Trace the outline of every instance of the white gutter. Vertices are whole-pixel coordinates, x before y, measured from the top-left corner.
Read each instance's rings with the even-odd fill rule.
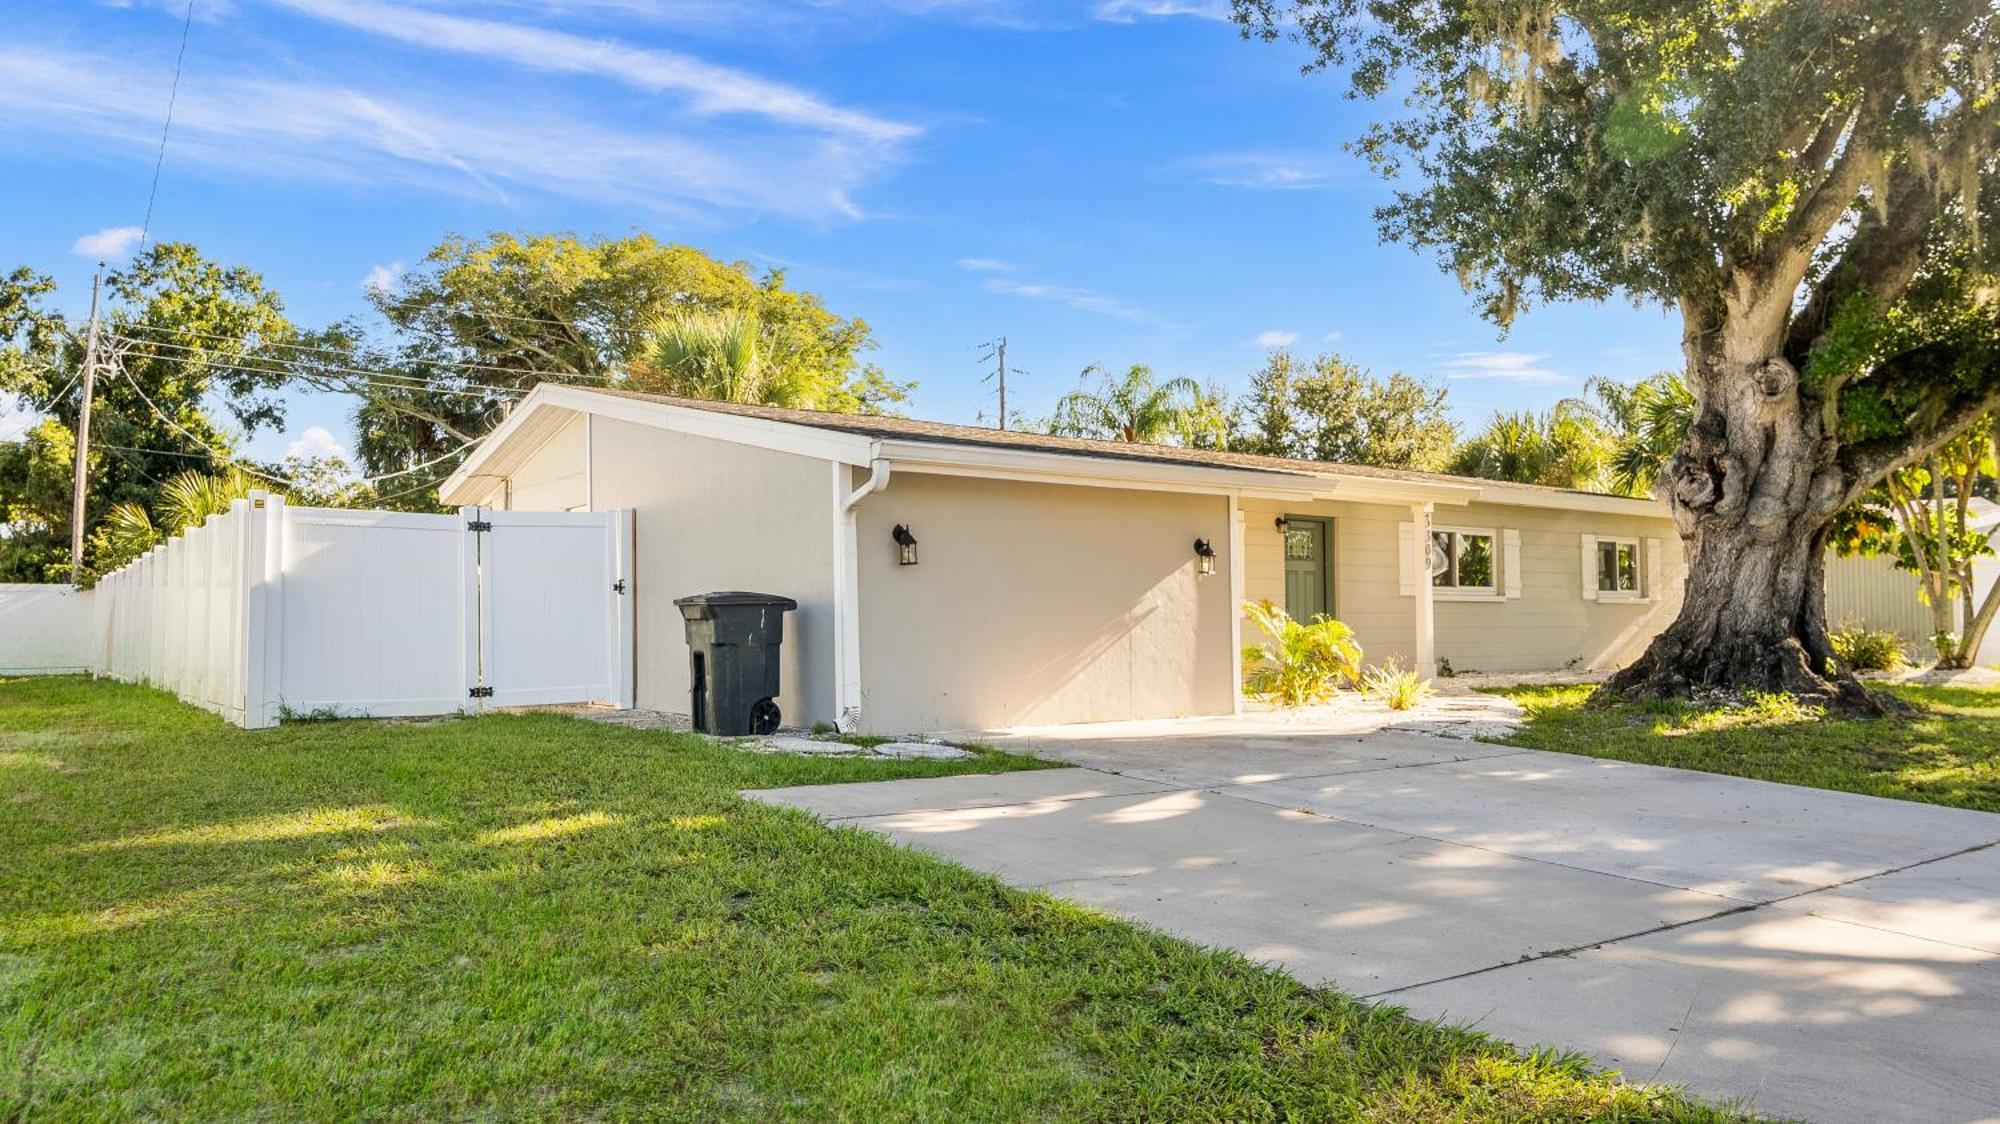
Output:
[[[878,440],[871,449],[871,469],[869,478],[842,502],[841,510],[852,520],[852,510],[861,499],[886,487],[891,474],[890,461],[880,455],[880,444]]]
[[[835,506],[834,535],[835,694],[836,728],[843,732],[855,732],[860,727],[862,690],[858,564],[858,520],[855,509],[861,500],[886,488],[892,473],[889,459],[882,455],[882,442],[872,441],[869,450],[870,473],[866,481],[849,492],[849,466],[842,462],[831,465]]]

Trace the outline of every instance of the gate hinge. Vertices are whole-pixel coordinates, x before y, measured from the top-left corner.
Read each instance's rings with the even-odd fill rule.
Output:
[[[626,591],[627,585],[625,580],[619,579],[612,584],[612,592],[623,595]]]
[[[476,698],[489,698],[494,696],[494,688],[490,686],[477,686],[469,689],[468,693],[469,697]]]
[[[479,520],[474,520],[467,523],[467,528],[469,532],[479,533],[490,532],[493,524],[489,521]]]

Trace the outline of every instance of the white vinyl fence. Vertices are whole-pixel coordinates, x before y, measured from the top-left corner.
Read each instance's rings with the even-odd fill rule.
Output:
[[[0,583],[0,675],[77,673],[91,670],[94,660],[91,642],[92,594],[68,585]]]
[[[440,714],[527,703],[608,702],[627,709],[632,705],[631,512],[516,513],[468,507],[453,515],[290,507],[276,497],[257,494],[99,581],[95,596],[96,669],[116,679],[154,684],[245,727],[270,727],[284,715],[399,716]]]

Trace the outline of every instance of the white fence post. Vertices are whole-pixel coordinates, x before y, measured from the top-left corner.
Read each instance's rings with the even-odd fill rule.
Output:
[[[242,564],[244,690],[243,695],[243,726],[253,729],[277,726],[281,712],[282,596],[279,580],[282,573],[283,527],[286,509],[282,499],[260,490],[252,492],[244,526]]]

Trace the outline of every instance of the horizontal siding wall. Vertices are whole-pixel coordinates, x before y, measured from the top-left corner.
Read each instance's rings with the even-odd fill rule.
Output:
[[[1892,556],[1852,557],[1834,556],[1827,561],[1827,621],[1832,628],[1855,623],[1895,633],[1904,640],[1908,654],[1914,659],[1926,659],[1932,652],[1930,638],[1933,631],[1931,608],[1918,600],[1920,584],[1917,574],[1897,569]]]
[[[1335,615],[1355,630],[1369,662],[1395,657],[1411,660],[1414,650],[1414,599],[1400,596],[1398,575],[1399,523],[1411,519],[1407,508],[1375,504],[1323,502],[1302,505],[1262,500],[1243,500],[1241,507],[1245,516],[1245,598],[1252,602],[1268,600],[1282,608],[1285,604],[1283,542],[1274,520],[1283,514],[1332,519]],[[1245,620],[1243,627],[1244,643],[1255,644],[1265,639],[1255,625]]]
[[[1434,517],[1436,526],[1519,532],[1521,597],[1485,601],[1435,600],[1437,656],[1458,672],[1503,672],[1614,668],[1632,660],[1678,611],[1686,572],[1681,546],[1670,520],[1476,503],[1465,507],[1440,506]],[[1284,604],[1282,542],[1273,520],[1284,513],[1333,519],[1336,615],[1355,629],[1370,663],[1393,657],[1411,659],[1414,648],[1414,598],[1401,592],[1399,524],[1413,520],[1408,506],[1326,502],[1302,505],[1246,500],[1246,598]],[[1661,554],[1659,597],[1636,603],[1593,601],[1583,598],[1582,535],[1657,540]],[[1260,636],[1246,621],[1245,641],[1254,643]]]

